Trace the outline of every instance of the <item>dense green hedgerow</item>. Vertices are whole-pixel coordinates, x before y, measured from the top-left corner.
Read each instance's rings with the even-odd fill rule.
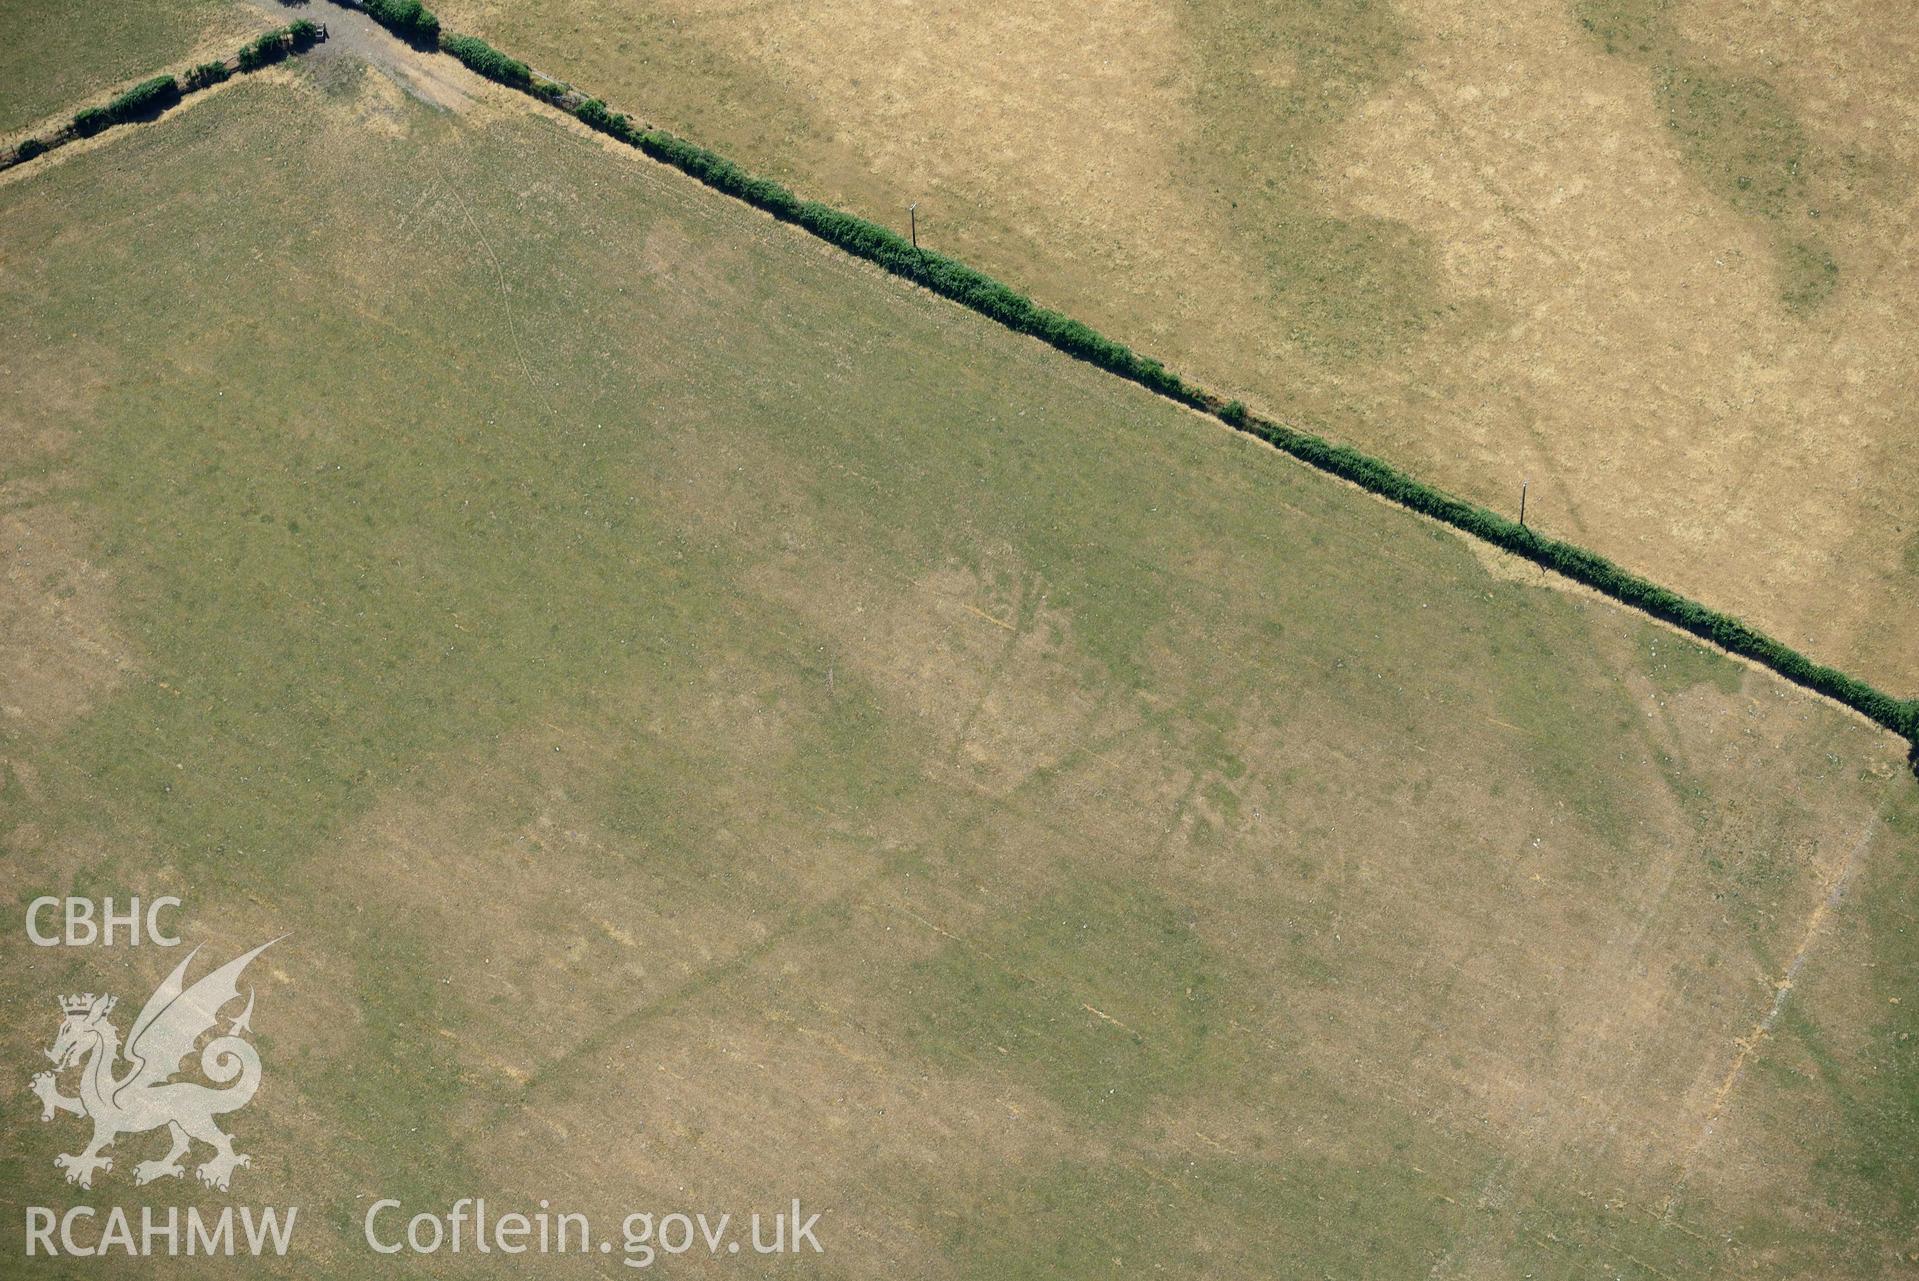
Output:
[[[416,43],[427,45],[438,44],[441,29],[439,19],[417,0],[363,0],[363,7],[370,17],[403,38]]]
[[[282,60],[292,53],[302,51],[318,41],[320,30],[319,25],[303,19],[264,34],[241,49],[237,55],[239,68],[243,71],[254,71]]]
[[[528,65],[499,52],[484,41],[472,36],[453,36],[442,39],[441,47],[472,70],[500,83],[522,90],[531,90],[533,82],[533,75]]]
[[[82,137],[88,137],[103,131],[114,123],[110,113],[104,108],[91,107],[83,109],[76,114],[72,123],[73,130]]]
[[[169,74],[153,77],[116,96],[104,106],[83,109],[73,118],[72,131],[83,138],[93,136],[112,126],[156,115],[178,101],[183,93],[197,91],[228,79],[231,73],[223,61],[215,60],[192,67],[179,81]],[[253,71],[313,45],[320,37],[320,26],[304,18],[260,36],[240,49],[236,60],[241,71]],[[25,143],[16,152],[16,159],[30,158],[47,149],[45,144],[35,141],[29,144],[39,149],[29,152]]]
[[[284,44],[281,32],[277,31],[268,33],[245,45],[237,53],[237,63],[241,71],[253,71],[268,65],[284,56]]]
[[[641,131],[635,130],[627,116],[610,111],[600,99],[589,99],[574,108],[575,117],[593,128],[623,141],[636,144]]]
[[[286,28],[279,28],[263,34],[240,49],[237,55],[238,68],[242,71],[254,71],[275,63],[286,57],[288,53]]]
[[[231,74],[224,61],[213,60],[194,67],[184,75],[184,88],[189,92],[203,89],[222,82],[229,78]]]
[[[892,230],[822,204],[802,201],[781,184],[753,176],[725,158],[667,132],[637,127],[596,98],[575,107],[575,117],[724,193],[744,200],[833,244],[1013,328],[1190,407],[1208,411],[1233,428],[1264,440],[1290,455],[1416,511],[1457,527],[1769,668],[1800,685],[1826,695],[1913,741],[1919,758],[1919,700],[1899,700],[1833,668],[1821,665],[1748,625],[1633,574],[1597,554],[1538,533],[1489,510],[1445,494],[1364,453],[1255,416],[1237,399],[1223,404],[1163,367],[1068,317],[1038,306],[1021,293],[962,263],[915,246]]]
[[[625,116],[610,111],[603,102],[592,98],[575,109],[575,116],[592,127],[631,144],[720,191],[746,201],[783,220],[796,223],[821,238],[1001,322],[1194,408],[1204,408],[1206,399],[1153,359],[1142,357],[1075,320],[1036,305],[1029,298],[965,264],[914,245],[891,230],[826,205],[801,201],[782,185],[747,173],[729,160],[663,131],[635,128]]]
[[[161,75],[146,80],[117,96],[108,103],[107,111],[115,122],[123,122],[156,113],[177,102],[181,95],[179,85],[172,75]]]
[[[1753,659],[1801,685],[1836,700],[1919,744],[1919,700],[1899,700],[1838,670],[1817,663],[1745,623],[1624,570],[1598,554],[1540,534],[1494,512],[1443,493],[1364,453],[1268,420],[1250,418],[1242,429],[1269,442],[1283,451],[1414,510],[1443,521],[1701,637],[1734,654]]]
[[[180,96],[180,86],[171,75],[152,77],[118,95],[103,107],[86,108],[77,113],[73,121],[73,130],[82,137],[95,135],[111,126],[157,113],[178,100]]]

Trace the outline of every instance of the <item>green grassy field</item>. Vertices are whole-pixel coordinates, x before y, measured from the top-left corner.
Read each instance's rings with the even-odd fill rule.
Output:
[[[1919,692],[1919,584],[1906,551],[1919,528],[1911,383],[1919,366],[1919,301],[1903,246],[1919,190],[1919,149],[1897,123],[1917,111],[1910,45],[1897,15],[1882,6],[1763,7],[1722,0],[1569,0],[1497,11],[1435,0],[1217,0],[1211,3],[1073,0],[1011,12],[990,0],[950,0],[936,9],[835,0],[441,1],[441,16],[661,127],[679,132],[817,198],[902,230],[914,202],[923,239],[1254,408],[1371,451],[1459,495],[1510,513],[1529,479],[1533,521],[1893,690]]]
[[[431,110],[343,58],[257,75],[93,148],[0,180],[0,662],[0,830],[12,893],[182,894],[188,939],[224,956],[290,929],[258,980],[266,1087],[232,1128],[255,1158],[228,1198],[160,1183],[137,1197],[303,1205],[301,1253],[267,1275],[387,1276],[357,1238],[370,1199],[554,1201],[615,1221],[624,1210],[823,1208],[826,1254],[793,1267],[812,1276],[1899,1276],[1919,1220],[1912,1164],[1919,792],[1892,738],[1803,695],[958,310],[476,83],[464,115]],[[171,968],[165,951],[40,951],[8,935],[3,1051],[23,1075],[59,1021],[51,992],[113,988],[131,1005]],[[22,1088],[0,1172],[14,1207],[71,1201],[50,1159],[75,1141],[75,1120],[42,1128]],[[90,1195],[124,1202],[144,1137]],[[482,1265],[445,1256],[410,1261],[417,1275],[479,1275]],[[569,1260],[541,1274],[622,1273],[604,1260]]]
[[[111,91],[191,59],[230,55],[247,35],[272,26],[262,11],[234,0],[142,0],[138,3],[83,4],[68,0],[0,0],[0,138],[50,116],[66,115],[109,95]]]

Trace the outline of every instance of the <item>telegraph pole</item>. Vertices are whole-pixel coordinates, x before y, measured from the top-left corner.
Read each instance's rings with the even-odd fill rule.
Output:
[[[911,222],[911,236],[913,248],[917,249],[917,218],[916,214],[917,206],[917,202],[913,202],[909,207],[909,215]]]
[[[1529,480],[1523,480],[1519,516],[1519,522],[1523,529],[1526,523],[1526,510],[1527,494],[1529,486]]]

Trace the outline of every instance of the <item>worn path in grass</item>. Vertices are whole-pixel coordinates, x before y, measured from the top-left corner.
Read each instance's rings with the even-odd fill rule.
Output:
[[[356,59],[380,71],[421,101],[456,111],[471,102],[464,87],[470,79],[436,51],[417,48],[399,40],[360,11],[321,0],[285,3],[280,0],[243,0],[250,9],[268,15],[276,24],[304,19],[325,23],[330,39],[308,54],[323,60],[335,58]]]

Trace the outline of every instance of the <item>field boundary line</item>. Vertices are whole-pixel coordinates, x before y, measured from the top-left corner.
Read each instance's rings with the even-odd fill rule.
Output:
[[[1238,400],[1227,400],[1061,313],[1041,307],[1021,293],[958,260],[917,246],[890,229],[817,201],[803,201],[778,182],[755,176],[719,154],[660,129],[635,122],[572,85],[543,74],[474,37],[445,33],[416,0],[334,0],[347,8],[362,7],[379,22],[382,7],[405,4],[413,16],[397,37],[421,46],[427,26],[441,50],[482,75],[550,106],[725,195],[731,196],[899,277],[1256,439],[1313,468],[1492,544],[1739,657],[1746,658],[1908,740],[1914,772],[1919,772],[1919,699],[1901,699],[1831,666],[1816,662],[1753,626],[1640,576],[1585,548],[1550,536],[1423,482],[1380,458],[1252,412]]]
[[[803,201],[779,182],[756,176],[716,152],[631,118],[473,37],[449,33],[419,0],[322,0],[367,15],[405,45],[451,56],[478,74],[538,100],[725,195],[741,201],[886,271],[1257,440],[1310,467],[1496,546],[1738,657],[1748,659],[1908,740],[1911,767],[1919,775],[1919,698],[1898,698],[1832,666],[1816,662],[1756,627],[1647,579],[1584,547],[1537,532],[1523,523],[1448,493],[1360,450],[1257,414],[1238,401],[1225,399],[1070,317],[1048,308],[965,263],[908,241],[893,230],[818,201]],[[40,140],[29,139],[0,168],[40,153],[24,154]],[[319,29],[304,20],[269,36]]]
[[[182,77],[167,72],[147,78],[109,99],[104,106],[81,107],[66,123],[45,134],[31,134],[0,155],[0,173],[23,164],[70,143],[97,136],[118,127],[157,120],[187,96],[213,88],[238,74],[260,70],[305,52],[327,38],[324,26],[302,19],[260,35],[226,58],[212,60],[190,68]]]
[[[1731,1097],[1751,1061],[1760,1053],[1785,1011],[1797,981],[1830,916],[1842,906],[1863,868],[1890,801],[1889,797],[1878,808],[1804,921],[1797,947],[1773,985],[1773,996],[1765,1012],[1745,1037],[1735,1040],[1736,1052],[1709,1101],[1699,1134],[1690,1147],[1661,1213],[1662,1222],[1671,1219],[1702,1152],[1713,1137]]]

